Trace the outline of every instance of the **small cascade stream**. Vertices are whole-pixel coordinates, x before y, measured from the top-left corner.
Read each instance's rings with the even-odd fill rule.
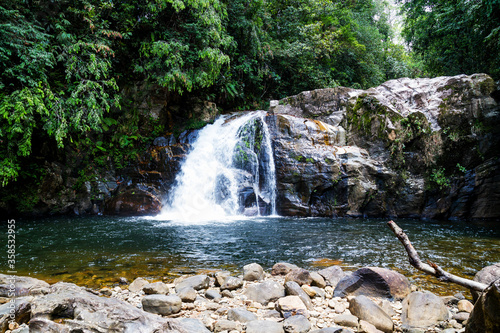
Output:
[[[241,114],[224,115],[220,117],[212,124],[207,126],[201,130],[176,178],[175,186],[169,193],[165,207],[158,218],[178,221],[191,222],[217,220],[224,220],[231,216],[244,215],[249,216],[276,215],[276,182],[275,169],[270,134],[264,118],[266,114],[263,110]]]

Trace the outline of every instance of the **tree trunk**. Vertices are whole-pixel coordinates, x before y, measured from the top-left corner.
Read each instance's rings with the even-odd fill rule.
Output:
[[[430,275],[437,277],[440,281],[451,282],[480,292],[487,288],[487,285],[482,283],[460,277],[447,272],[434,263],[428,261],[428,264],[421,261],[417,252],[411,243],[408,237],[400,227],[393,221],[388,221],[388,225],[403,245],[409,257],[410,264],[416,268]]]

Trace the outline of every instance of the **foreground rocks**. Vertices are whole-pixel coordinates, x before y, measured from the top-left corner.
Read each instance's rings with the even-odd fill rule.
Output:
[[[293,268],[274,275],[262,270],[259,264],[254,264],[250,267],[243,268],[241,276],[232,276],[227,272],[217,272],[214,276],[200,275],[178,278],[172,283],[156,282],[138,278],[126,287],[118,285],[97,291],[62,282],[51,285],[33,278],[17,277],[20,297],[16,299],[15,322],[10,322],[8,292],[10,280],[4,275],[0,275],[0,293],[5,304],[0,306],[0,332],[18,333],[75,332],[200,333],[214,332],[229,333],[299,333],[410,332],[438,332],[453,333],[464,332],[466,323],[468,332],[481,332],[480,327],[490,327],[493,333],[499,326],[498,312],[490,304],[499,304],[498,298],[500,285],[498,281],[482,297],[474,309],[469,301],[448,297],[439,297],[428,292],[416,291],[397,294],[393,290],[404,290],[391,285],[397,280],[397,286],[409,286],[409,282],[404,276],[389,270],[373,267],[360,269],[349,275],[336,265],[318,272],[310,272],[281,262],[274,271],[284,267]],[[335,296],[335,291],[348,276],[355,276],[358,286],[355,290],[355,295]],[[320,287],[289,280],[294,277],[300,281],[321,272],[329,282]],[[223,282],[230,278],[242,281],[239,287],[232,289],[222,289]],[[372,283],[374,271],[382,280],[386,283]],[[335,284],[333,276],[346,276]],[[369,270],[371,279],[358,277],[366,277]],[[389,275],[398,279],[388,279]]]

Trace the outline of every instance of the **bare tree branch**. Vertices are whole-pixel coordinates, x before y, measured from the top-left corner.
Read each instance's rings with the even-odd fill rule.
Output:
[[[445,271],[435,263],[428,261],[428,264],[422,262],[417,252],[411,243],[408,237],[400,227],[393,221],[388,221],[388,225],[403,245],[409,257],[410,264],[416,268],[430,275],[437,277],[440,281],[451,282],[478,291],[482,291],[488,287],[486,284],[463,278],[452,274]]]

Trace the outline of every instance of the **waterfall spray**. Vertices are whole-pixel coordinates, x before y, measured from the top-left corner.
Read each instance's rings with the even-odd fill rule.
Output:
[[[262,111],[255,111],[246,113],[220,116],[213,124],[207,126],[201,130],[179,173],[176,178],[176,186],[169,192],[167,204],[159,218],[171,220],[190,222],[213,220],[222,220],[239,215],[276,215],[276,186],[275,169],[270,135],[264,118],[266,113]]]

